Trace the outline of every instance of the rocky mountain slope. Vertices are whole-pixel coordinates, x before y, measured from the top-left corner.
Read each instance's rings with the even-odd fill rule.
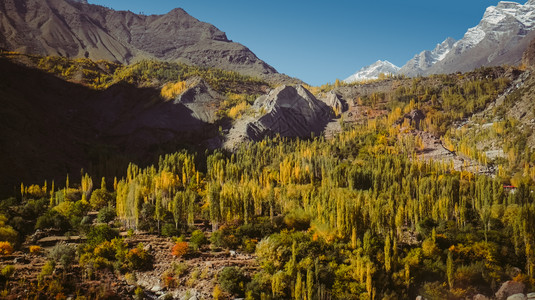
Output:
[[[522,55],[529,43],[535,36],[535,0],[529,0],[524,5],[513,2],[501,2],[496,6],[491,6],[486,10],[482,19],[478,25],[468,30],[462,39],[456,42],[450,48],[446,47],[435,60],[429,60],[429,64],[419,64],[421,54],[426,54],[425,51],[415,57],[404,66],[400,73],[412,76],[434,74],[444,74],[456,72],[466,72],[482,66],[494,66],[506,64],[515,65],[521,63]]]
[[[528,47],[524,53],[522,59],[522,63],[527,67],[535,67],[535,39],[533,39],[530,43]]]
[[[116,11],[100,6],[87,4],[87,1],[60,0],[5,0],[0,3],[0,48],[25,53],[44,55],[56,55],[77,58],[85,57],[97,60],[102,59],[124,63],[128,63],[144,58],[153,58],[177,61],[199,66],[219,68],[256,76],[277,73],[275,69],[261,60],[245,46],[230,41],[223,32],[212,25],[197,20],[181,9],[175,9],[164,15],[140,15],[125,11]]]
[[[345,79],[344,82],[349,83],[377,79],[379,78],[380,74],[397,74],[400,68],[396,66],[388,61],[383,61],[379,60],[371,65],[362,68],[354,74]]]

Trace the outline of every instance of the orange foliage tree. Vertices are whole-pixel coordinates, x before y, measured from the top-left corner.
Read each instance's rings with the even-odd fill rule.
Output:
[[[189,246],[187,242],[178,242],[173,246],[172,251],[172,255],[179,258],[186,254]]]

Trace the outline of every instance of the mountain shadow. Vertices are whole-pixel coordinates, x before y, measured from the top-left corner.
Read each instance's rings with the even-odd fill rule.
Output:
[[[0,106],[0,166],[0,196],[5,196],[20,192],[20,184],[42,183],[43,179],[56,179],[56,186],[63,186],[63,181],[68,173],[71,182],[77,182],[82,168],[93,176],[105,176],[110,180],[115,176],[122,176],[129,162],[143,165],[154,162],[160,154],[177,151],[178,149],[195,145],[218,133],[213,124],[209,124],[194,117],[193,112],[181,103],[161,99],[159,90],[155,88],[142,88],[129,84],[117,84],[103,91],[94,90],[82,85],[66,81],[47,73],[0,58]]]

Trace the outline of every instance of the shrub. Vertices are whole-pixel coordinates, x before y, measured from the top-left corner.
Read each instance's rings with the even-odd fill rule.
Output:
[[[256,245],[258,242],[258,240],[256,239],[245,239],[244,242],[244,251],[248,253],[254,253],[256,249]]]
[[[109,260],[114,260],[116,255],[116,250],[113,244],[109,241],[105,241],[97,246],[94,250],[94,255],[100,257],[102,257]]]
[[[0,240],[7,241],[13,243],[17,242],[18,233],[11,226],[7,225],[6,226],[7,219],[4,215],[0,215]]]
[[[425,239],[422,243],[422,249],[424,256],[429,257],[430,257],[439,253],[439,250],[435,243],[432,239],[428,238],[429,239]]]
[[[164,287],[169,288],[175,288],[177,285],[177,280],[175,279],[173,270],[169,269],[165,271],[164,272],[161,279],[163,283]]]
[[[228,248],[233,249],[234,249],[238,248],[240,244],[240,240],[233,234],[229,234],[231,235],[227,235],[223,236],[223,245]]]
[[[128,267],[132,270],[141,270],[149,268],[152,264],[152,256],[144,248],[141,242],[137,247],[132,249],[126,254],[125,261]]]
[[[69,222],[64,216],[54,209],[51,209],[44,214],[38,218],[35,227],[37,229],[45,229],[52,228],[60,230],[62,232],[68,231],[71,227]]]
[[[304,210],[300,209],[296,209],[287,214],[284,218],[284,222],[287,228],[291,229],[300,230],[307,230],[310,226],[311,219],[310,215],[305,212]]]
[[[172,255],[179,258],[183,256],[187,253],[189,246],[187,242],[183,242],[179,241],[173,246],[172,251]]]
[[[225,267],[219,274],[218,279],[219,284],[220,284],[222,289],[230,293],[235,295],[239,295],[243,294],[243,289],[245,277],[240,269],[236,267]]]
[[[208,242],[204,234],[201,230],[195,230],[191,235],[190,242],[194,250],[197,250]]]
[[[2,276],[6,277],[4,278],[8,278],[10,277],[14,274],[15,270],[15,267],[12,265],[6,265],[1,271]]]
[[[200,274],[200,270],[197,268],[195,268],[191,273],[189,278],[186,283],[187,286],[192,287],[195,285],[198,279]]]
[[[163,227],[162,225],[161,234],[164,236],[170,237],[174,236],[178,236],[180,233],[180,231],[176,228],[174,224],[168,223],[166,223]]]
[[[112,228],[107,225],[103,224],[104,225],[99,225],[92,227],[87,235],[87,242],[94,245],[99,244],[105,241],[109,241],[118,236],[118,231]]]
[[[65,269],[69,269],[73,262],[74,262],[76,254],[76,250],[74,246],[66,244],[57,244],[49,251],[48,255],[47,255],[49,259],[53,261],[60,262]]]
[[[52,275],[55,269],[55,263],[53,260],[49,260],[43,266],[40,273],[39,278],[40,282],[45,276],[49,276]]]
[[[134,299],[138,299],[140,300],[144,299],[144,293],[143,289],[139,286],[135,289],[134,293],[135,295]]]
[[[97,222],[102,223],[107,223],[111,221],[113,221],[116,216],[115,208],[105,207],[101,209],[100,210],[97,216]]]
[[[213,299],[218,300],[220,299],[222,295],[222,291],[219,285],[215,285],[214,289],[213,290],[213,294],[212,292]]]
[[[40,246],[36,245],[31,245],[33,246],[29,246],[29,250],[30,254],[35,255],[39,254],[41,251],[42,250]]]
[[[3,242],[0,242],[0,255],[9,255],[13,252],[13,248],[10,242],[5,241],[1,241]]]
[[[172,265],[172,268],[174,273],[177,278],[179,278],[186,273],[188,269],[188,265],[184,263],[175,263],[175,261]]]
[[[125,277],[126,282],[130,285],[133,285],[137,283],[137,278],[136,274],[132,272],[133,273],[127,273],[124,275]]]
[[[96,210],[100,210],[102,208],[106,207],[113,199],[113,198],[110,193],[105,190],[101,189],[94,190],[89,201],[92,208]]]
[[[219,230],[212,232],[210,239],[211,244],[215,247],[223,247],[224,243],[223,238],[223,233]]]

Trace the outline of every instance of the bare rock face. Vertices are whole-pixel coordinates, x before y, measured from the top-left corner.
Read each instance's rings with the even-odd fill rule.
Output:
[[[306,137],[313,133],[319,134],[324,128],[326,124],[331,117],[331,111],[325,104],[318,100],[307,90],[300,85],[296,87],[288,86],[282,86],[272,91],[267,95],[259,97],[252,106],[259,111],[263,111],[266,113],[256,121],[250,124],[247,131],[250,136],[260,139],[267,135],[273,136],[277,134],[286,137]]]
[[[102,59],[118,62],[126,63],[145,58],[156,58],[166,60],[173,60],[195,65],[237,71],[243,74],[254,75],[275,74],[276,70],[258,58],[245,46],[228,40],[225,33],[210,24],[198,21],[181,9],[175,9],[164,15],[140,15],[124,11],[115,11],[101,6],[87,4],[86,0],[6,0],[0,2],[0,48],[24,53],[44,55],[56,55],[77,58],[85,57],[97,60]]]
[[[218,109],[218,104],[223,97],[213,90],[210,87],[202,78],[192,78],[187,81],[186,84],[189,88],[181,94],[177,96],[174,102],[183,104],[186,108],[190,110],[193,117],[207,123],[213,123],[216,118],[216,113]]]
[[[255,116],[246,117],[238,121],[230,131],[225,144],[225,148],[233,148],[240,142],[251,140],[257,141],[267,136],[274,136],[278,134],[284,137],[309,137],[313,134],[319,135],[332,117],[332,110],[324,103],[316,99],[310,92],[300,85],[296,86],[281,86],[273,90],[267,95],[259,97],[254,103],[253,108],[255,112]]]
[[[530,43],[528,47],[524,53],[522,58],[522,62],[525,66],[530,67],[535,67],[535,37]]]
[[[497,291],[495,295],[497,300],[505,300],[509,298],[507,297],[517,294],[522,294],[524,290],[525,286],[523,283],[519,282],[512,281],[508,281],[504,283],[503,283],[499,290]]]
[[[490,300],[487,296],[480,294],[478,294],[474,296],[473,299],[474,300]]]
[[[348,107],[347,103],[339,96],[333,91],[329,91],[331,92],[328,92],[325,98],[321,99],[324,103],[332,108],[335,113],[339,114],[346,111],[347,111]]]

